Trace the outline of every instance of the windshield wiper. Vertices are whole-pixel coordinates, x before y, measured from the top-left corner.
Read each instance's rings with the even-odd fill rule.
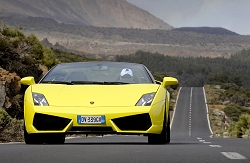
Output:
[[[131,83],[119,82],[113,82],[99,81],[71,81],[72,84],[93,84],[108,85],[116,85],[125,84],[129,84]]]
[[[110,85],[115,85],[126,84],[130,84],[132,83],[122,82],[103,82],[103,84]]]
[[[73,83],[72,82],[60,81],[44,81],[40,82],[43,83],[56,84],[62,84],[73,85]]]
[[[113,82],[97,81],[69,81],[71,82],[63,81],[44,81],[40,83],[58,84],[65,84],[69,85],[80,84],[92,84],[107,85],[119,85],[126,84],[130,84],[132,83],[120,82]]]

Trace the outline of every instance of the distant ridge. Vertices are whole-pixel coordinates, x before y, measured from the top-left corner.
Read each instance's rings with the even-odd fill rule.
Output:
[[[231,31],[224,28],[218,27],[182,27],[180,28],[176,28],[172,30],[181,31],[191,32],[202,33],[213,34],[228,35],[240,35],[236,33]]]
[[[40,18],[52,19],[60,23],[77,25],[88,26],[106,27],[129,28],[152,29],[157,29],[170,30],[174,28],[162,20],[154,16],[148,12],[135,6],[131,4],[125,0],[0,0],[0,18],[15,18],[19,17],[23,19],[26,17]]]

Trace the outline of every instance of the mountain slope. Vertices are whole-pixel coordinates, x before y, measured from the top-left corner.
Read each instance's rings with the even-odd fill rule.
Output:
[[[19,15],[36,17],[51,18],[61,23],[69,24],[84,25],[104,27],[122,27],[129,28],[154,29],[164,29],[169,30],[173,28],[173,27],[164,22],[158,18],[157,18],[148,12],[137,7],[129,3],[125,0],[60,0],[0,0],[0,17],[10,17],[17,14]]]

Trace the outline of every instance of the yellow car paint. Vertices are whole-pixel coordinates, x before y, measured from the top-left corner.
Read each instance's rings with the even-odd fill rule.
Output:
[[[29,86],[26,90],[24,98],[24,111],[25,127],[27,134],[52,133],[65,133],[65,134],[73,128],[82,127],[111,127],[114,132],[118,134],[161,134],[165,120],[166,124],[169,120],[168,118],[170,102],[170,95],[166,88],[169,86],[178,84],[177,79],[170,77],[164,77],[162,82],[158,81],[154,83],[122,84],[78,84],[72,84],[72,85],[64,83],[40,83],[36,84],[33,77],[26,77],[21,79],[21,83]],[[135,116],[141,114],[146,114],[150,116],[151,126],[145,130],[121,130],[113,120],[125,117]],[[49,115],[48,116],[65,118],[71,121],[62,129],[58,130],[38,130],[33,124],[35,114]],[[77,116],[105,116],[105,124],[79,124],[78,121]],[[153,100],[149,106],[136,106],[137,103],[142,96],[151,93],[155,93]],[[34,105],[33,93],[37,93],[43,95],[48,103],[48,106],[40,106]]]

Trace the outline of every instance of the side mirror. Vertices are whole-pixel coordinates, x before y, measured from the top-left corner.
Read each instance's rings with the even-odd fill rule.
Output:
[[[163,79],[162,86],[165,87],[173,85],[177,85],[178,84],[178,80],[176,78],[170,77],[164,77]]]
[[[29,77],[25,77],[21,79],[21,84],[26,85],[32,85],[36,84],[34,79],[35,78],[31,76]]]
[[[155,80],[155,83],[161,85],[163,83],[161,81]]]

